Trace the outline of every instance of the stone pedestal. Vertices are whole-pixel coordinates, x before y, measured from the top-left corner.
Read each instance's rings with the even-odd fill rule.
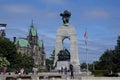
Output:
[[[57,61],[57,65],[56,69],[59,70],[61,69],[62,66],[63,68],[66,67],[67,67],[68,70],[69,68],[69,61]]]
[[[17,78],[17,80],[23,80],[21,78]]]
[[[31,76],[32,80],[39,80],[39,76],[37,75],[33,75]]]

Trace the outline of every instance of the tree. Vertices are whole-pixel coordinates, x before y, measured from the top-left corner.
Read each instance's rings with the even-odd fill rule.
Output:
[[[54,61],[55,54],[55,50],[54,49],[51,55],[50,53],[50,60]]]
[[[23,66],[27,69],[32,69],[34,65],[34,58],[33,60],[32,56],[24,55],[23,56],[22,63],[23,61],[22,66]]]
[[[87,69],[87,64],[84,62],[80,65],[82,70]]]
[[[9,67],[13,67],[14,62],[16,58],[15,55],[16,57],[17,51],[14,44],[9,40],[8,39],[2,40],[4,39],[0,39],[0,55],[3,57],[7,57],[5,58],[9,61],[11,65],[9,65]]]
[[[8,66],[9,65],[10,65],[9,61],[4,57],[0,57],[0,69],[2,69]]]
[[[114,63],[114,70],[112,71],[116,72],[120,72],[120,53],[115,53],[113,61]]]
[[[8,70],[11,70],[9,71],[14,70],[18,68],[30,68],[30,70],[32,66],[33,68],[34,62],[34,61],[32,57],[33,56],[22,55],[17,53],[17,51],[16,47],[10,40],[6,39],[4,40],[0,39],[0,55],[5,58],[7,59],[5,60],[8,60],[10,64],[8,67]]]
[[[98,68],[102,70],[109,70],[109,72],[113,71],[114,64],[113,59],[114,55],[113,50],[106,50],[104,53],[104,55],[103,53],[99,60],[99,64],[98,62],[97,67]]]
[[[55,54],[55,50],[54,49],[51,55],[50,53],[50,57],[46,59],[46,65],[51,65],[51,68],[53,68],[54,58]]]
[[[17,54],[17,57],[15,61],[14,60],[14,64],[15,68],[23,68],[28,70],[32,70],[32,69],[34,65],[34,58],[33,60],[32,56],[25,55]]]
[[[95,61],[91,64],[93,65],[93,70],[99,70],[101,66],[99,66],[99,61]]]
[[[114,71],[116,72],[120,72],[120,36],[118,36],[117,45],[115,47],[113,60],[114,64]]]
[[[99,59],[100,60],[95,62],[97,62],[95,65],[95,69],[100,70],[108,70],[109,72],[113,71],[114,72],[120,72],[120,36],[118,36],[117,45],[116,45],[114,50],[107,50],[103,53]]]

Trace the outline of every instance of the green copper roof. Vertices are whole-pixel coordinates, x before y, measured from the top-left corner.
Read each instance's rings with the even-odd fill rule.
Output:
[[[14,43],[17,44],[18,43],[20,47],[31,47],[28,41],[25,39],[19,38],[21,39],[19,39]]]
[[[31,25],[30,30],[30,31],[32,35],[32,36],[36,36],[37,34],[37,33],[33,25]]]
[[[43,47],[43,42],[44,41],[40,40],[38,42],[39,47]]]

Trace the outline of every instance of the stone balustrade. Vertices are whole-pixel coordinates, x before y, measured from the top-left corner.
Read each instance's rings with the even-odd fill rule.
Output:
[[[89,77],[85,76],[87,77],[81,77],[81,80],[120,80],[120,77]]]
[[[83,76],[84,75],[75,74],[74,78],[76,79],[70,79],[70,74],[67,74],[65,77],[65,74],[53,73],[40,73],[36,75],[31,74],[27,75],[20,75],[22,76],[18,75],[0,75],[0,80],[49,80],[47,79],[52,80],[120,80],[120,77],[100,77],[86,76],[85,75]]]

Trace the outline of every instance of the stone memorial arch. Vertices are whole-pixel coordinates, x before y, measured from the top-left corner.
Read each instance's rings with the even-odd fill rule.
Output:
[[[59,15],[63,16],[62,17],[63,21],[63,25],[59,27],[58,31],[57,29],[56,39],[55,54],[54,65],[58,65],[56,66],[59,67],[64,66],[64,65],[68,67],[70,63],[71,64],[74,66],[76,72],[79,72],[80,70],[79,64],[80,65],[78,57],[78,44],[76,36],[76,32],[74,28],[74,27],[69,24],[69,19],[71,15],[71,13],[67,11],[64,11],[64,13]],[[63,49],[63,43],[64,39],[66,39],[67,37],[70,41],[70,61],[67,61],[67,64],[65,61],[59,62],[58,59],[58,55],[59,51]],[[67,14],[67,18],[66,16]]]

